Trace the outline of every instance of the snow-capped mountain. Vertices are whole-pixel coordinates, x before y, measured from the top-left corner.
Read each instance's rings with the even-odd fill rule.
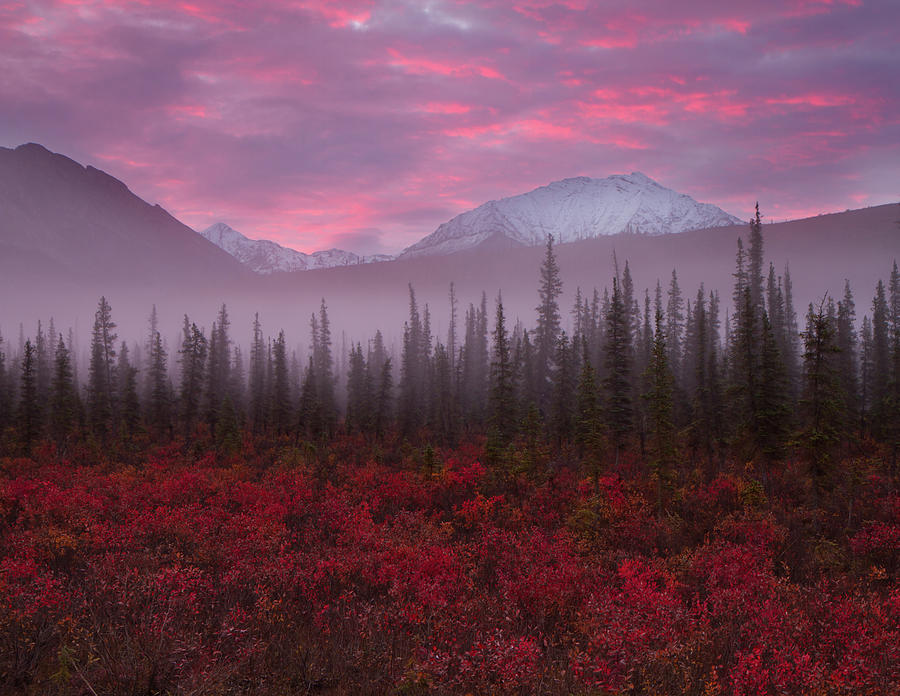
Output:
[[[406,249],[398,258],[402,259],[428,255],[448,254],[476,247],[488,241],[528,246],[541,245],[551,233],[558,244],[605,235],[628,233],[653,235],[737,224],[743,222],[713,205],[699,203],[689,196],[667,189],[643,174],[635,172],[629,175],[616,175],[601,179],[583,177],[564,179],[524,194],[489,202],[462,214],[439,226],[436,231]]]
[[[211,242],[228,253],[255,272],[261,274],[310,270],[392,260],[392,256],[384,255],[361,256],[354,253],[336,249],[325,250],[308,254],[284,247],[269,240],[251,240],[225,223],[218,222],[199,233]]]

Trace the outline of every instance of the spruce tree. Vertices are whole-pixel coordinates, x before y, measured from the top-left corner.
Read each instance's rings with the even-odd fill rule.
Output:
[[[435,347],[433,363],[433,377],[431,381],[431,396],[432,404],[430,410],[434,431],[441,442],[448,445],[455,443],[458,429],[458,409],[454,394],[454,376],[449,351],[439,342]]]
[[[250,359],[249,388],[250,392],[250,418],[254,432],[260,432],[264,429],[267,419],[266,367],[267,355],[262,329],[258,313],[256,313],[253,320]]]
[[[414,433],[424,424],[423,409],[424,400],[423,387],[424,363],[422,351],[422,325],[414,290],[410,283],[409,290],[409,319],[404,328],[401,363],[400,390],[398,408],[398,416],[402,432],[408,436]],[[468,329],[472,320],[467,314],[467,344],[470,339]]]
[[[492,442],[501,448],[509,444],[515,434],[517,419],[517,410],[515,402],[515,378],[508,333],[506,329],[502,298],[498,293],[496,304],[496,315],[493,336],[493,357],[490,370],[489,416],[490,435]]]
[[[64,450],[66,444],[75,427],[77,411],[77,395],[74,383],[69,352],[61,335],[58,339],[55,355],[53,377],[51,387],[50,418],[50,434],[59,449]]]
[[[872,396],[876,391],[874,383],[874,342],[871,322],[867,314],[863,316],[860,335],[860,389],[859,412],[859,433],[864,433],[868,422],[873,400]]]
[[[618,461],[618,453],[626,438],[632,429],[632,404],[630,392],[630,372],[629,351],[625,308],[617,280],[614,276],[610,308],[606,318],[605,370],[606,375],[603,381],[606,419]]]
[[[750,223],[749,248],[747,258],[748,263],[747,270],[747,281],[750,294],[750,302],[753,312],[758,315],[764,307],[763,302],[763,274],[764,262],[762,225],[758,202],[757,201],[754,219]]]
[[[373,426],[376,436],[381,436],[386,432],[387,428],[391,421],[391,417],[393,402],[393,379],[392,374],[391,359],[389,358],[383,362],[378,387],[375,411],[373,422]]]
[[[114,392],[115,386],[114,374],[115,370],[114,361],[116,356],[115,343],[118,337],[114,330],[116,326],[112,319],[111,308],[105,297],[101,297],[95,317],[92,335],[87,391],[87,401],[89,421],[92,433],[103,441],[109,436],[113,427]]]
[[[596,372],[590,360],[587,338],[582,338],[582,366],[578,383],[575,422],[575,441],[583,457],[587,457],[591,469],[597,474],[604,447],[603,423]]]
[[[285,335],[281,330],[277,338],[273,343],[272,356],[273,378],[271,388],[270,421],[276,434],[281,435],[287,433],[291,425],[292,407],[290,400],[290,392]]]
[[[561,320],[558,300],[562,292],[562,282],[559,268],[553,248],[553,236],[548,234],[545,257],[540,270],[539,303],[537,309],[537,324],[534,334],[535,362],[535,387],[537,404],[540,409],[546,410],[551,392],[551,377],[553,356],[556,350],[561,327]]]
[[[301,391],[299,407],[299,430],[308,439],[315,439],[322,436],[324,429],[322,419],[322,411],[317,392],[320,381],[316,373],[314,359],[311,354],[305,373]]]
[[[30,339],[25,340],[21,363],[20,393],[18,408],[18,422],[20,438],[26,452],[30,453],[32,447],[40,437],[42,425],[37,385],[37,352]]]
[[[48,342],[43,330],[42,323],[39,319],[34,343],[36,363],[37,400],[40,413],[40,418],[42,422],[46,419],[47,411],[46,407],[50,399],[50,388],[52,377],[52,367],[51,352],[54,346]]]
[[[562,330],[557,341],[557,349],[554,357],[553,386],[550,417],[551,432],[558,446],[571,439],[574,433],[576,412],[572,396],[575,392],[577,387],[577,362],[575,358],[573,347],[564,331]]]
[[[13,409],[12,398],[12,391],[7,372],[7,360],[4,339],[0,333],[0,437],[10,421]]]
[[[115,373],[116,378],[117,408],[117,413],[119,425],[119,433],[126,437],[134,435],[139,429],[141,418],[137,379],[137,369],[130,364],[128,345],[123,340],[118,355],[118,362]]]
[[[150,424],[158,434],[163,433],[169,433],[172,424],[171,419],[172,395],[170,389],[167,364],[168,354],[163,344],[160,332],[156,331],[155,335],[150,339],[149,348],[146,384],[148,388],[147,416]]]
[[[762,343],[760,351],[759,391],[753,432],[756,445],[766,462],[779,461],[785,456],[791,418],[791,411],[788,396],[786,372],[772,325],[769,321],[767,311],[761,314],[761,326]]]
[[[875,434],[881,438],[885,435],[888,418],[887,404],[891,379],[890,333],[889,312],[883,280],[878,280],[872,306],[872,364],[873,368],[871,397],[872,401],[872,423]]]
[[[838,302],[836,322],[836,344],[840,351],[838,355],[838,372],[840,383],[846,399],[847,407],[853,422],[857,422],[859,417],[859,400],[857,350],[858,339],[855,324],[856,315],[853,297],[849,281],[845,281],[844,295],[842,300]]]
[[[191,323],[185,314],[182,335],[182,343],[180,351],[181,376],[179,397],[180,407],[180,416],[184,437],[189,438],[200,415],[202,400],[202,392],[207,355],[207,340],[205,336],[195,323]]]
[[[800,443],[810,465],[817,491],[825,485],[832,471],[837,447],[842,439],[844,420],[844,408],[834,356],[840,351],[835,342],[836,334],[835,327],[824,312],[824,300],[816,310],[810,303],[807,319],[807,326],[802,335],[804,342],[803,364],[804,370],[804,388],[801,402],[804,418],[804,422],[800,437]]]
[[[669,364],[669,352],[666,342],[662,313],[656,311],[654,339],[647,374],[648,391],[644,395],[648,408],[648,425],[650,436],[651,466],[658,483],[658,510],[662,510],[662,488],[670,485],[673,478],[673,468],[675,461],[675,431],[673,415],[674,379]]]
[[[668,364],[674,375],[680,374],[682,358],[684,326],[685,319],[684,312],[685,305],[678,281],[676,272],[673,268],[668,294],[668,300],[666,314],[666,344],[668,352]]]

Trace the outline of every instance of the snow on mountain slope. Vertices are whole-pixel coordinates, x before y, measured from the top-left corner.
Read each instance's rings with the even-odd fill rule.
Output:
[[[385,255],[363,256],[337,249],[333,249],[306,254],[280,245],[268,240],[251,240],[224,223],[219,222],[200,232],[201,235],[259,274],[270,274],[276,272],[291,272],[376,262],[391,260],[393,257]]]
[[[737,224],[743,222],[713,205],[699,203],[689,196],[667,189],[641,173],[627,175],[616,175],[603,179],[584,177],[564,179],[524,194],[489,202],[473,210],[461,214],[438,227],[436,231],[405,250],[398,259],[452,253],[475,247],[489,240],[531,246],[543,244],[550,233],[558,244],[617,233],[658,234]]]

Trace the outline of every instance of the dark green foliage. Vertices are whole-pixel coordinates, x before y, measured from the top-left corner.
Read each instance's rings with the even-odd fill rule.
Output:
[[[185,437],[190,435],[200,415],[202,390],[207,356],[207,340],[201,330],[185,315],[182,336],[182,345],[180,350],[181,378],[179,399],[181,423]]]
[[[89,421],[93,434],[103,440],[109,436],[113,427],[113,418],[115,381],[114,377],[115,343],[117,339],[116,326],[112,319],[111,308],[105,297],[101,297],[96,314],[92,333],[87,391],[87,401]]]
[[[780,460],[785,456],[787,441],[790,433],[791,413],[787,383],[787,375],[772,325],[769,321],[767,313],[763,312],[761,319],[762,343],[761,347],[759,393],[756,405],[756,420],[753,432],[756,446],[766,461]]]
[[[158,432],[168,432],[172,426],[171,415],[172,392],[169,382],[167,364],[168,355],[161,338],[160,332],[156,331],[150,341],[147,372],[147,382],[149,389],[147,409],[147,414],[150,425]]]
[[[515,376],[508,333],[506,329],[502,298],[498,295],[496,307],[496,316],[493,337],[493,358],[490,369],[489,418],[489,432],[496,443],[500,446],[507,446],[515,434],[517,419],[517,409],[515,399]]]
[[[836,343],[840,351],[838,358],[838,373],[841,386],[845,397],[849,415],[855,423],[858,419],[860,409],[859,398],[857,353],[858,345],[858,339],[855,327],[856,314],[854,301],[849,282],[845,282],[844,298],[837,304],[836,329]]]
[[[674,374],[679,374],[682,360],[683,340],[685,325],[685,303],[678,282],[676,272],[673,268],[668,294],[668,300],[666,314],[666,344],[668,352],[668,363]]]
[[[316,439],[322,437],[324,432],[324,425],[322,419],[322,411],[318,396],[318,386],[319,382],[315,370],[314,358],[310,356],[308,366],[305,373],[300,395],[299,412],[299,430],[308,439]]]
[[[284,434],[289,431],[292,420],[292,406],[290,396],[290,391],[285,336],[282,330],[273,344],[272,353],[272,369],[273,377],[271,387],[270,417],[269,421],[276,434]]]
[[[763,271],[764,267],[763,238],[761,219],[758,202],[757,201],[754,219],[750,223],[749,248],[747,256],[747,284],[750,294],[750,303],[754,313],[758,315],[764,307],[763,302]]]
[[[631,371],[629,338],[627,332],[627,322],[625,308],[617,277],[613,279],[613,291],[606,323],[605,366],[606,375],[603,381],[605,400],[605,416],[614,446],[618,452],[628,434],[632,431],[632,401],[630,391],[630,377]]]
[[[832,321],[825,312],[823,301],[816,310],[810,304],[807,319],[807,326],[802,335],[804,342],[803,365],[804,387],[801,402],[804,420],[799,440],[804,453],[810,465],[814,480],[819,487],[825,485],[831,472],[837,446],[841,441],[845,425],[843,396],[841,392],[836,360],[839,349],[835,342],[836,330]]]
[[[663,323],[662,312],[656,311],[654,336],[649,363],[646,371],[647,387],[644,397],[648,406],[648,426],[650,438],[650,462],[661,491],[662,487],[670,485],[672,481],[672,472],[676,454],[675,449],[674,404],[674,379],[669,364],[669,352],[667,348]],[[658,496],[658,506],[662,505],[661,492]]]
[[[37,378],[37,352],[29,338],[25,343],[21,364],[20,393],[18,411],[18,422],[20,437],[26,452],[31,450],[32,445],[37,441],[41,434],[42,427],[41,418],[41,411],[38,399]]]
[[[77,393],[74,382],[69,351],[60,335],[55,354],[53,377],[51,387],[50,416],[50,435],[59,448],[63,448],[76,427],[77,407]]]
[[[12,401],[13,393],[10,377],[8,373],[7,360],[6,345],[1,334],[0,336],[0,436],[10,422],[12,417],[13,405]]]
[[[268,411],[267,406],[268,401],[266,376],[267,372],[267,353],[258,313],[256,313],[253,320],[250,360],[249,382],[250,408],[250,420],[255,431],[260,433],[264,428],[267,422]]]
[[[347,377],[347,402],[345,420],[347,430],[351,432],[368,432],[371,426],[373,402],[372,385],[372,380],[367,367],[361,344],[357,344],[351,347],[349,358],[349,369]]]
[[[558,338],[561,330],[561,320],[558,300],[562,292],[562,280],[553,247],[553,236],[548,235],[545,258],[540,270],[539,303],[537,309],[537,323],[534,333],[535,363],[534,372],[534,389],[538,407],[545,411],[552,392],[551,377],[553,357],[557,347]]]
[[[596,464],[600,459],[604,450],[605,442],[601,405],[599,395],[596,373],[588,355],[587,338],[582,338],[582,363],[581,372],[578,383],[577,400],[577,405],[575,417],[575,441],[583,455]]]
[[[115,373],[118,404],[119,427],[117,432],[124,437],[134,435],[139,429],[141,418],[137,379],[137,369],[131,365],[127,346],[123,341],[119,353],[119,358]]]
[[[332,344],[330,324],[324,297],[320,304],[317,339],[313,348],[313,354],[317,384],[317,396],[321,411],[321,422],[326,434],[333,433],[336,425],[337,417],[337,403],[335,393],[335,386],[334,363],[332,353]]]
[[[434,351],[431,384],[431,405],[430,409],[433,432],[439,442],[449,445],[455,443],[459,428],[459,422],[458,403],[454,394],[454,376],[450,352],[439,342]]]

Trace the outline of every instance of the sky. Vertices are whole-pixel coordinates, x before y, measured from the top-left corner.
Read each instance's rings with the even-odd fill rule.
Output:
[[[195,230],[221,220],[253,238],[268,238],[306,252],[335,247],[362,253],[396,252],[434,230],[439,224],[488,200],[521,193],[561,178],[642,172],[664,185],[748,220],[758,199],[765,219],[782,220],[900,200],[900,2],[893,0],[759,0],[751,3],[710,0],[347,0],[223,0],[66,0],[25,2],[7,0],[0,4],[0,146],[36,142],[122,179],[138,196],[164,207]]]

